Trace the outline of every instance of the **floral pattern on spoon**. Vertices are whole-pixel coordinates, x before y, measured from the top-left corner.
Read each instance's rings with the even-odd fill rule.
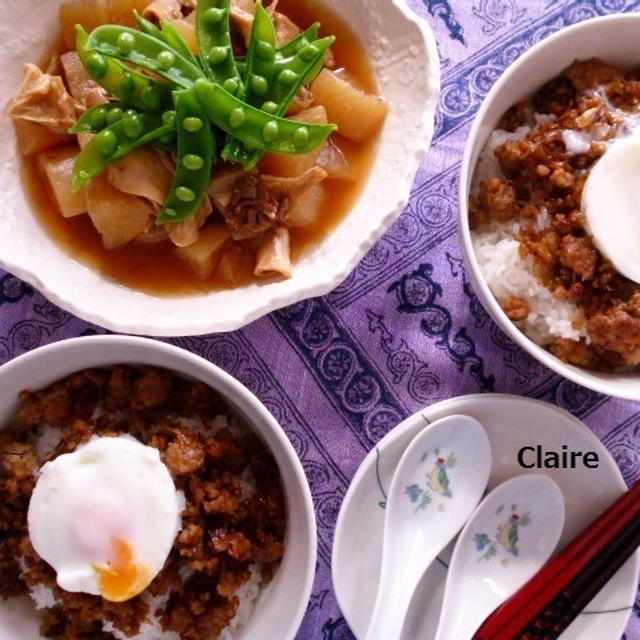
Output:
[[[439,449],[434,449],[435,463],[432,463],[433,468],[426,476],[426,483],[423,488],[418,484],[414,483],[407,486],[405,492],[412,503],[417,503],[415,513],[426,508],[433,500],[432,495],[429,489],[442,497],[451,498],[453,497],[451,486],[451,481],[446,470],[455,467],[457,460],[454,452],[443,458]],[[422,455],[420,462],[425,462],[429,459],[429,451]],[[444,510],[445,506],[443,502],[438,505],[439,510]]]

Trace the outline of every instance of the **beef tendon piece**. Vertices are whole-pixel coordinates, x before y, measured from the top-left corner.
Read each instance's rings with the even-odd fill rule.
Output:
[[[231,198],[223,213],[223,216],[232,235],[235,240],[240,240],[252,237],[274,226],[278,218],[279,205],[277,200],[271,193],[258,173],[253,172],[235,182],[232,189]]]

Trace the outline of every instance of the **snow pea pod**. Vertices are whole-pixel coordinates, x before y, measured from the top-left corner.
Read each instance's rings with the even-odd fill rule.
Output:
[[[302,86],[310,82],[320,71],[323,63],[325,54],[335,41],[335,37],[331,36],[311,42],[303,46],[290,58],[284,58],[276,62],[274,73],[274,81],[266,99],[278,105],[277,115],[283,115],[293,99]]]
[[[140,126],[133,121],[133,116],[140,115],[141,112],[134,110],[119,102],[112,102],[99,105],[87,110],[69,130],[70,134],[89,133],[97,134],[123,118],[128,121],[124,131],[135,132]],[[161,147],[171,151],[175,150],[175,132],[162,134],[162,139],[154,139],[154,143]],[[163,122],[169,123],[175,120],[175,111],[167,109],[162,115]]]
[[[275,59],[276,45],[276,35],[275,26],[259,0],[256,4],[254,18],[246,62],[246,68],[244,76],[245,90],[245,101],[250,105],[258,107],[264,102],[272,80]],[[247,170],[256,165],[262,154],[258,151],[248,151],[235,137],[228,137],[222,155],[225,160],[243,164]]]
[[[102,25],[93,30],[85,47],[106,56],[123,60],[154,72],[168,80],[173,84],[183,88],[191,88],[197,79],[204,77],[202,71],[165,42],[143,32],[132,28],[115,25]]]
[[[125,104],[134,108],[151,112],[158,112],[171,106],[171,88],[168,84],[160,82],[129,68],[117,60],[89,49],[87,45],[90,37],[81,26],[77,24],[77,52],[83,65],[90,75],[106,90]]]
[[[245,77],[246,76],[246,72],[247,64],[246,57],[236,57],[235,60],[236,65],[238,72],[241,77]]]
[[[206,80],[198,80],[194,86],[195,92],[210,121],[251,148],[286,154],[299,154],[306,153],[318,147],[337,127],[333,124],[324,125],[304,123],[285,119],[255,108],[232,95],[219,85]]]
[[[147,113],[135,114],[123,114],[121,119],[108,126],[99,133],[82,149],[75,162],[72,175],[72,186],[74,190],[81,188],[88,180],[96,176],[114,161],[150,141],[173,132],[176,126],[175,119],[165,114],[161,116]]]
[[[300,48],[318,39],[320,23],[316,22],[305,31],[295,38],[285,43],[278,48],[277,53],[277,57],[287,58],[296,54]]]
[[[162,22],[161,34],[165,42],[171,47],[177,51],[195,67],[199,68],[199,63],[196,57],[190,49],[175,27],[170,21],[163,19]]]
[[[268,86],[268,92],[262,103],[262,109],[280,117],[284,116],[289,105],[302,86],[313,79],[322,66],[326,50],[333,44],[336,38],[328,37],[302,46],[294,56],[286,60],[286,64],[274,72],[274,79]],[[224,149],[222,155],[225,160],[241,163],[248,170],[254,167],[260,161],[262,154],[261,150],[248,151],[235,141],[227,144]]]
[[[276,35],[275,26],[259,0],[256,5],[253,24],[247,56],[246,70],[244,78],[246,90],[245,100],[250,105],[259,106],[264,100],[269,90],[274,68],[276,43]]]
[[[134,15],[137,23],[141,31],[149,35],[158,39],[162,40],[164,39],[161,30],[157,27],[150,21],[142,16],[134,8]]]
[[[134,16],[141,31],[146,34],[166,43],[181,54],[192,64],[198,68],[199,62],[177,30],[171,22],[165,19],[162,20],[161,29],[157,27],[150,21],[142,16],[134,9]]]
[[[83,133],[98,133],[109,126],[122,118],[127,110],[127,106],[120,102],[112,102],[95,106],[85,111],[75,124],[68,132],[74,134]],[[130,114],[135,110],[129,109]]]
[[[214,138],[209,129],[209,123],[201,104],[192,90],[175,91],[177,139],[178,143],[178,157],[173,185],[162,211],[155,221],[157,225],[184,220],[194,214],[201,204],[206,193],[211,176],[211,170],[214,154]]]
[[[201,62],[207,76],[212,80],[222,85],[229,92],[239,97],[243,97],[244,89],[233,55],[229,18],[230,0],[199,0],[196,7],[196,34],[200,55]]]

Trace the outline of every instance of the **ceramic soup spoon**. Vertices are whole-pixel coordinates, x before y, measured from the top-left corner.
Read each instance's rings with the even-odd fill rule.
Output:
[[[554,481],[543,475],[523,475],[504,482],[491,492],[479,506],[461,533],[456,544],[447,576],[443,607],[435,640],[469,640],[487,616],[533,576],[547,561],[555,549],[563,530],[565,511],[562,493]]]
[[[482,425],[474,419],[464,415],[453,415],[438,420],[421,431],[411,442],[401,457],[391,482],[386,505],[381,575],[373,613],[365,640],[398,640],[412,595],[423,573],[463,526],[479,502],[485,490],[491,467],[491,451],[488,438]]]

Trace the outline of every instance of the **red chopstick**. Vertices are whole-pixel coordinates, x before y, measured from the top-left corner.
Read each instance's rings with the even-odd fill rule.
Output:
[[[640,481],[626,492],[553,559],[546,564],[533,578],[492,614],[475,633],[472,640],[512,640],[516,638],[542,638],[549,639],[557,637],[550,629],[543,635],[536,635],[536,630],[566,627],[640,544]],[[584,600],[584,594],[589,595],[589,600]]]

